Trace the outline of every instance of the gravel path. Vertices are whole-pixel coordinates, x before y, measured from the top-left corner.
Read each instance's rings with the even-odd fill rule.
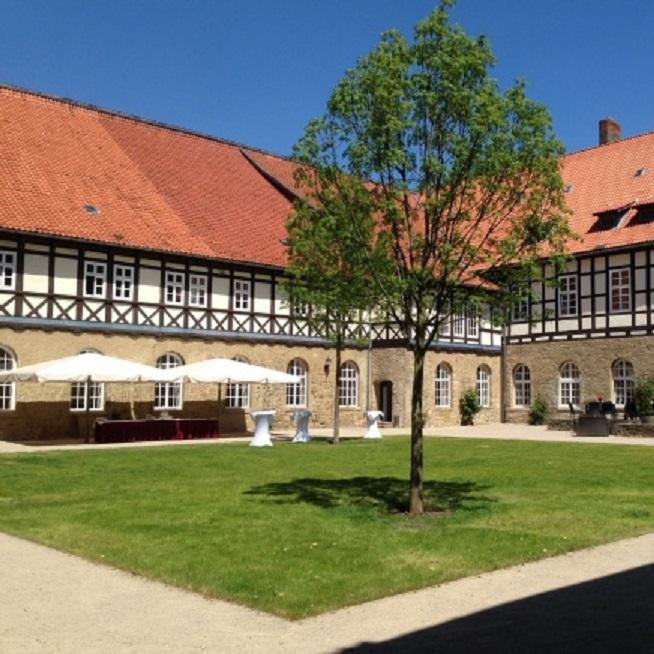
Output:
[[[425,436],[432,436],[462,438],[484,438],[500,440],[518,440],[552,442],[596,443],[618,445],[654,446],[654,438],[624,437],[613,436],[607,437],[575,437],[572,432],[548,430],[546,426],[533,426],[510,423],[493,423],[466,427],[452,426],[424,429]],[[0,454],[5,453],[38,452],[57,450],[83,450],[116,449],[135,447],[185,447],[201,444],[213,444],[217,445],[236,442],[249,442],[252,436],[241,436],[234,438],[170,441],[156,441],[132,443],[106,444],[58,444],[48,445],[44,444],[34,445],[13,443],[0,440]],[[344,428],[342,438],[355,438],[363,436],[366,428]],[[406,435],[409,428],[386,428],[381,431],[385,435]],[[320,437],[330,437],[332,433],[331,428],[316,428],[311,430],[312,435]],[[290,438],[294,434],[289,431],[273,431],[273,438]]]
[[[654,534],[647,535],[449,583],[356,606],[294,623],[226,602],[214,600],[154,582],[0,533],[0,649],[4,654],[23,653],[185,653],[208,652],[254,654],[340,652],[416,652],[437,651],[526,651],[538,645],[538,651],[555,651],[547,642],[556,635],[556,651],[612,651],[611,635],[619,635],[631,652],[651,651],[652,637],[649,606],[654,589]],[[628,617],[647,616],[647,626],[642,626]],[[620,629],[611,623],[610,617],[620,616]],[[568,618],[567,626],[562,626],[561,606]]]

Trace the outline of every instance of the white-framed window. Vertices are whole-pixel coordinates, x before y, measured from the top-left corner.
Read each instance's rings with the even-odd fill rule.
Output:
[[[133,299],[134,279],[134,267],[132,266],[120,264],[116,264],[114,267],[114,278],[113,297],[116,299],[131,301]]]
[[[467,333],[468,337],[476,338],[479,334],[479,312],[477,307],[469,307],[467,311]]]
[[[11,290],[15,289],[16,273],[16,252],[3,250],[0,253],[0,289]]]
[[[182,392],[183,386],[182,382],[156,382],[155,389],[154,410],[182,409]],[[155,364],[156,368],[165,370],[178,367],[184,365],[184,361],[181,356],[173,352],[167,352],[157,358]]]
[[[106,263],[102,262],[88,261],[84,261],[84,296],[101,298],[105,297],[106,271]]]
[[[70,410],[74,412],[79,411],[86,411],[88,406],[88,411],[102,411],[104,407],[104,384],[97,382],[73,382],[71,385]]]
[[[309,313],[309,306],[307,303],[297,299],[292,300],[292,308],[291,312],[293,316],[298,317],[307,317]]]
[[[522,322],[528,320],[529,314],[529,297],[527,294],[523,294],[514,301],[511,311],[511,318],[513,322]]]
[[[567,409],[570,403],[577,408],[580,403],[580,373],[578,368],[574,363],[568,362],[561,366],[559,374],[559,406]]]
[[[480,406],[484,408],[490,407],[490,377],[491,375],[490,370],[486,365],[482,365],[477,368],[476,377],[476,386],[477,398]]]
[[[238,408],[245,409],[250,407],[250,383],[233,383],[228,385],[227,383],[225,400],[227,408]],[[232,360],[248,363],[248,362],[244,357],[236,356]]]
[[[208,289],[208,279],[206,275],[198,274],[190,274],[189,281],[189,305],[196,307],[207,307]]]
[[[461,337],[465,336],[465,327],[466,321],[464,313],[455,313],[452,318],[452,332],[455,337]]]
[[[449,365],[441,362],[436,368],[435,381],[435,406],[440,407],[451,407],[451,369]]]
[[[631,274],[629,268],[610,270],[610,308],[611,312],[617,312],[630,311],[631,307]]]
[[[15,382],[2,382],[0,385],[0,411],[10,411],[15,409]],[[6,348],[0,346],[0,371],[8,371],[14,369],[16,366],[15,358],[12,352]]]
[[[249,311],[251,303],[251,281],[235,279],[233,287],[234,291],[234,310]]]
[[[523,364],[519,364],[514,368],[513,375],[514,397],[514,406],[519,407],[527,407],[531,405],[531,384],[530,371],[529,367]]]
[[[439,334],[442,336],[450,336],[451,332],[451,325],[452,319],[450,315],[444,317],[440,325],[439,330]]]
[[[184,301],[184,291],[185,275],[183,272],[171,271],[165,271],[165,304],[174,305],[182,305]]]
[[[578,312],[578,295],[577,276],[573,274],[561,276],[559,280],[558,296],[559,302],[559,316],[564,317],[576,316]]]
[[[301,381],[297,383],[287,384],[286,389],[286,405],[290,407],[305,407],[307,404],[307,368],[305,363],[299,359],[294,359],[288,364],[287,373],[301,377]]]
[[[358,383],[359,373],[356,364],[348,361],[342,364],[340,372],[339,403],[340,407],[354,407],[358,406]]]
[[[613,364],[612,369],[614,396],[616,406],[624,407],[627,402],[633,402],[634,398],[635,378],[633,366],[631,362],[624,360],[618,360]]]

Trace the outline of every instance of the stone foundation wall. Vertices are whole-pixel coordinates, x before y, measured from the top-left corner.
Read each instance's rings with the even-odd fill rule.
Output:
[[[187,363],[214,357],[243,357],[252,363],[284,371],[293,358],[303,359],[308,369],[308,407],[313,413],[312,426],[328,426],[332,425],[335,376],[335,354],[333,348],[317,346],[211,341],[204,339],[134,336],[119,334],[81,333],[0,328],[0,345],[14,352],[19,366],[77,354],[84,349],[92,348],[102,353],[153,365],[158,357],[167,352],[175,352]],[[459,424],[458,400],[464,389],[474,387],[477,365],[486,364],[491,370],[491,408],[481,410],[476,422],[498,421],[500,408],[499,355],[429,351],[425,364],[424,408],[427,426]],[[63,440],[83,437],[86,432],[87,415],[69,410],[70,384],[44,384],[21,382],[16,385],[16,408],[12,411],[0,411],[0,438],[12,440]],[[413,361],[411,352],[403,348],[380,348],[369,351],[365,349],[348,349],[343,354],[343,361],[352,360],[359,368],[359,398],[357,408],[341,408],[342,426],[364,426],[362,412],[368,407],[375,409],[379,406],[380,383],[386,379],[393,382],[393,413],[399,426],[409,428]],[[219,417],[222,432],[241,432],[253,428],[246,410],[228,408],[218,401],[218,386],[210,384],[184,384],[182,410],[168,410],[168,414],[189,417]],[[130,399],[133,399],[136,417],[161,414],[154,410],[154,383],[141,384],[105,384],[105,410],[90,413],[90,418],[130,418]],[[251,384],[249,410],[271,408],[278,411],[272,428],[290,428],[290,409],[286,405],[286,385]],[[452,370],[452,407],[445,409],[434,407],[434,383],[436,366],[441,362],[448,363]],[[326,369],[327,359],[332,361]]]
[[[531,375],[532,399],[539,395],[549,403],[551,410],[550,419],[569,418],[568,408],[558,408],[559,368],[568,361],[576,364],[580,372],[580,382],[581,404],[598,396],[614,401],[612,374],[612,364],[619,359],[625,359],[633,364],[636,377],[654,374],[654,335],[622,338],[594,339],[508,345],[506,353],[506,417],[508,422],[527,422],[528,410],[512,406],[514,398],[512,372],[519,363],[529,366]]]
[[[13,351],[20,366],[76,354],[89,347],[105,354],[153,365],[158,357],[167,352],[175,352],[188,363],[214,357],[230,358],[238,355],[255,364],[285,371],[291,359],[300,358],[306,363],[308,370],[308,406],[313,413],[312,424],[320,426],[332,425],[335,370],[333,349],[321,346],[310,347],[240,342],[226,342],[184,338],[161,338],[115,334],[80,333],[0,328],[0,345]],[[0,412],[0,439],[19,440],[61,440],[82,437],[85,431],[86,414],[69,411],[70,384],[19,382],[16,386],[16,410]],[[211,384],[184,384],[182,410],[167,413],[189,417],[219,417],[222,432],[244,431],[252,428],[252,422],[245,410],[227,408],[218,404],[218,386]],[[130,394],[133,394],[137,418],[161,413],[154,410],[154,383],[140,384],[105,384],[105,410],[90,413],[91,418],[101,417],[128,418],[130,414]],[[273,428],[290,427],[290,408],[286,406],[286,388],[284,384],[251,384],[249,409],[274,408],[277,412]],[[356,409],[341,409],[341,419],[344,426],[363,425],[362,408],[365,403],[368,351],[349,349],[343,353],[343,361],[350,360],[356,363],[360,372],[359,405]],[[333,362],[326,372],[325,362],[328,357]]]
[[[423,400],[423,407],[427,426],[460,425],[460,417],[458,405],[461,394],[468,388],[475,388],[477,367],[483,364],[491,369],[491,398],[490,407],[482,409],[475,419],[476,424],[498,422],[500,418],[500,397],[501,393],[500,356],[496,355],[430,350],[426,355]],[[403,348],[380,348],[372,351],[372,378],[375,397],[373,404],[379,401],[379,390],[382,381],[388,380],[393,382],[393,415],[398,419],[399,426],[409,428],[410,424],[413,359],[413,353]],[[452,371],[451,382],[451,402],[448,408],[435,406],[435,381],[436,367],[441,363],[447,363]]]

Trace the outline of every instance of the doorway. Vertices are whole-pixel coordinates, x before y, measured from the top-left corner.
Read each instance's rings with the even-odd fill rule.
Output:
[[[383,422],[392,422],[393,416],[393,412],[392,408],[393,402],[393,383],[389,380],[385,380],[380,383],[379,390],[380,388],[379,397],[379,409],[383,414]]]

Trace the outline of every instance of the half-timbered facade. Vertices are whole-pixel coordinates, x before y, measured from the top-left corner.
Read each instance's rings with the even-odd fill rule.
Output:
[[[350,325],[351,346],[345,351],[341,371],[334,370],[328,324],[321,333],[310,330],[304,307],[291,307],[283,292],[285,224],[296,194],[291,164],[287,159],[206,136],[11,88],[0,88],[0,366],[6,368],[92,350],[167,368],[214,356],[228,356],[302,375],[302,384],[270,389],[236,384],[222,389],[172,384],[151,384],[129,390],[120,385],[70,385],[0,384],[0,436],[23,439],[67,438],[80,432],[80,414],[88,409],[98,416],[125,416],[134,392],[137,413],[180,412],[190,416],[219,415],[224,432],[246,429],[248,408],[273,407],[283,422],[291,408],[309,407],[317,424],[328,424],[332,414],[334,375],[342,376],[341,402],[345,423],[360,423],[363,409],[381,407],[388,421],[407,426],[410,406],[411,362],[405,338],[394,326],[362,316]],[[458,421],[458,396],[467,388],[477,388],[483,407],[481,420],[497,420],[500,413],[500,367],[501,333],[489,314],[470,312],[452,317],[426,359],[425,400],[429,424],[444,424]]]
[[[621,408],[632,396],[637,376],[654,374],[654,341],[653,334],[654,298],[654,133],[620,140],[618,124],[609,119],[600,123],[600,146],[566,156],[562,162],[567,203],[571,212],[570,223],[577,236],[570,244],[571,259],[557,271],[551,266],[543,267],[543,279],[533,284],[532,293],[514,306],[506,335],[505,408],[509,419],[524,420],[533,399],[539,395],[556,410],[568,413],[570,404],[579,408],[587,401],[599,397],[613,401]],[[607,124],[612,138],[606,140]]]

